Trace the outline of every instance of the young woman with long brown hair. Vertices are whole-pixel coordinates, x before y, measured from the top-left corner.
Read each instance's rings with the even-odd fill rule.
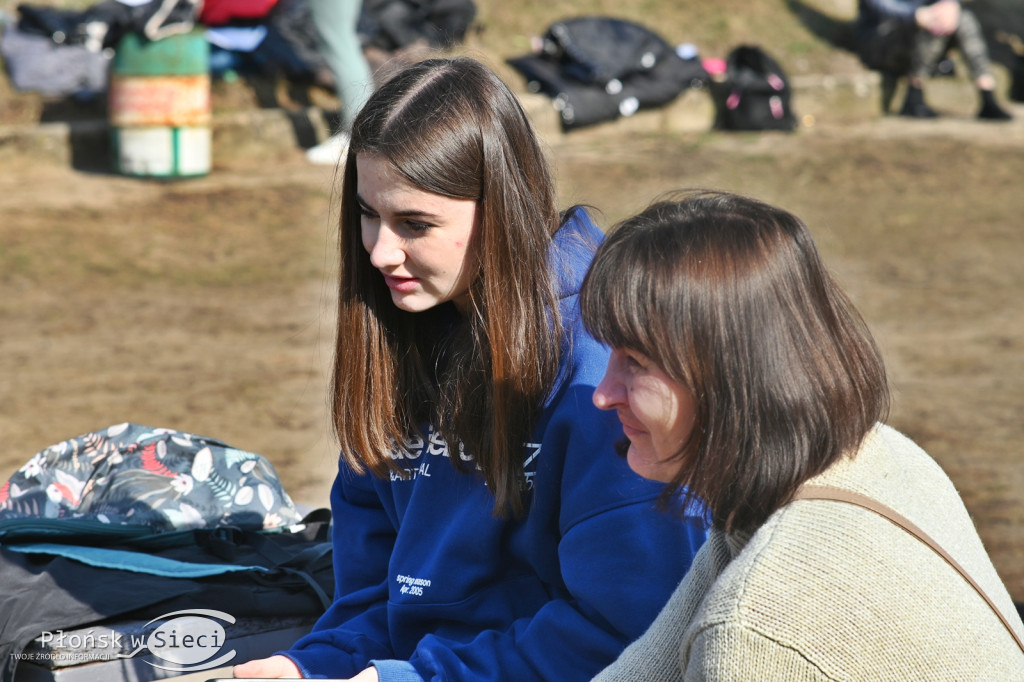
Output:
[[[613,450],[622,430],[615,418],[594,408],[590,398],[609,353],[579,326],[578,286],[602,234],[578,206],[559,216],[546,159],[518,100],[492,71],[472,59],[431,59],[405,69],[375,92],[355,120],[343,177],[340,234],[341,268],[332,412],[343,455],[332,495],[336,592],[334,604],[306,637],[282,655],[236,668],[237,676],[325,676],[374,680],[585,680],[606,665],[649,624],[684,573],[706,533],[699,513],[680,526],[654,510],[659,487],[635,475]]]

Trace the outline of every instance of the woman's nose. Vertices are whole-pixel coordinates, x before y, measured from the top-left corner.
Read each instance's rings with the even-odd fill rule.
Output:
[[[378,269],[392,267],[399,265],[404,261],[404,254],[400,246],[400,241],[394,231],[382,222],[363,227],[363,238],[364,246],[369,254],[371,264]]]
[[[592,398],[594,405],[600,409],[607,410],[614,409],[621,403],[625,393],[618,369],[619,364],[614,353],[609,359],[604,376],[595,389]]]

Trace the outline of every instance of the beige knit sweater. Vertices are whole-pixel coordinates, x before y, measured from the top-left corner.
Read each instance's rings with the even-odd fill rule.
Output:
[[[1024,655],[986,603],[962,577],[926,545],[876,513],[841,502],[802,499],[776,512],[750,538],[713,531],[689,572],[647,633],[594,681],[747,680],[945,680],[1024,681]],[[935,461],[905,436],[884,425],[870,433],[855,456],[841,461],[809,483],[836,486],[871,496],[909,518],[945,548],[979,583],[1024,636],[1011,599],[994,568],[954,486]]]

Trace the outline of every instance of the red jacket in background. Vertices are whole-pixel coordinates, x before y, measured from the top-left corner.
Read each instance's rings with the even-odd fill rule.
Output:
[[[250,21],[263,19],[267,15],[277,2],[277,0],[205,0],[198,20],[203,24],[209,26],[220,26],[236,21]]]

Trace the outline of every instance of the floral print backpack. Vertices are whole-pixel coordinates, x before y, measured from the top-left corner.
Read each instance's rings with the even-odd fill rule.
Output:
[[[279,529],[301,522],[301,516],[284,489],[271,462],[259,454],[239,450],[217,440],[170,429],[123,423],[67,440],[39,451],[0,488],[0,540],[10,540],[27,535],[47,536],[104,534],[127,537],[192,529],[228,526],[249,530]]]

